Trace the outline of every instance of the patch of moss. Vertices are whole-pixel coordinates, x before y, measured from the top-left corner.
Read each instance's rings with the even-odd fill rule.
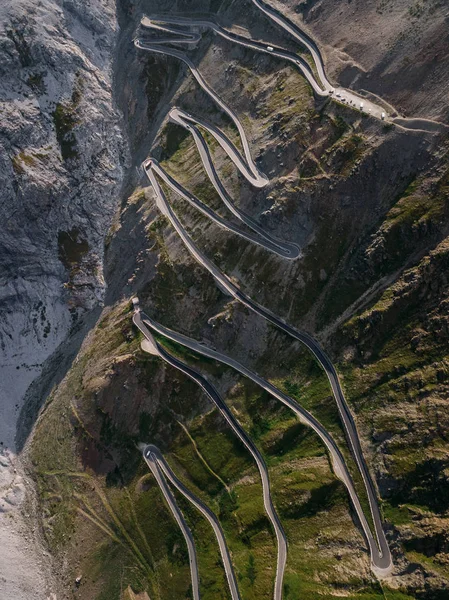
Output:
[[[79,265],[83,258],[89,252],[89,245],[87,241],[81,238],[80,232],[76,227],[69,231],[60,231],[58,234],[58,257],[66,269],[70,271],[74,266]]]
[[[72,93],[70,100],[57,103],[52,114],[56,135],[57,141],[60,147],[62,159],[65,160],[77,158],[78,155],[76,138],[73,129],[81,122],[77,110],[82,97],[83,81],[79,73],[77,73]]]
[[[60,147],[62,159],[65,160],[76,158],[78,155],[76,138],[73,132],[74,127],[79,123],[79,119],[73,106],[71,103],[57,103],[54,112],[52,113],[56,134],[57,141]]]
[[[17,52],[19,56],[20,62],[23,68],[30,67],[33,63],[30,47],[25,37],[24,32],[17,29],[7,29],[6,32],[7,37],[13,42]]]
[[[36,162],[34,155],[26,154],[23,150],[12,158],[12,162],[13,168],[16,173],[20,175],[25,173],[24,165],[31,167],[35,166]]]
[[[28,85],[36,94],[41,95],[46,93],[46,88],[44,78],[44,73],[38,72],[40,73],[34,73],[29,76],[27,80]]]

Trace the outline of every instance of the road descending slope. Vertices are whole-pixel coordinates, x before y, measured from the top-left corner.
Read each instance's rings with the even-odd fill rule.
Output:
[[[192,533],[187,524],[181,511],[178,506],[174,497],[170,490],[168,485],[159,465],[156,455],[151,451],[143,455],[156,480],[172,513],[180,528],[187,544],[189,559],[191,576],[193,600],[200,600],[199,585],[198,564],[195,545]]]
[[[305,46],[312,56],[321,83],[328,92],[333,88],[326,76],[324,69],[324,62],[320,51],[316,43],[307,35],[294,24],[273,8],[260,0],[252,0],[253,4],[274,22],[298,41],[300,45]]]
[[[231,367],[250,379],[271,395],[279,400],[294,412],[302,423],[312,428],[319,436],[325,445],[331,457],[335,474],[344,484],[348,491],[369,546],[373,570],[378,576],[385,576],[390,572],[392,565],[388,545],[385,552],[380,551],[365,516],[343,455],[332,437],[318,420],[294,400],[269,382],[237,361],[226,355],[211,349],[195,340],[169,329],[158,323],[140,311],[137,300],[135,302],[135,312],[133,320],[144,335],[150,345],[160,348],[147,328],[148,327],[159,334],[194,351]],[[196,372],[189,366],[190,371]]]
[[[296,26],[273,10],[260,3],[253,0],[254,4],[263,11],[266,15],[310,52],[319,77],[318,82],[312,69],[305,59],[292,52],[268,43],[258,42],[229,31],[220,26],[212,20],[204,19],[190,19],[165,15],[150,18],[145,16],[141,19],[141,32],[144,36],[135,40],[135,44],[138,48],[158,53],[166,54],[182,59],[192,71],[192,61],[182,52],[169,47],[165,44],[182,44],[195,45],[201,40],[201,34],[180,29],[180,27],[189,27],[210,29],[223,38],[234,43],[284,60],[296,66],[313,89],[314,94],[319,98],[333,97],[337,101],[344,102],[356,109],[379,119],[389,119],[384,107],[378,105],[371,100],[360,96],[351,90],[332,85],[325,75],[323,59],[317,45],[310,37],[306,35]],[[146,39],[147,34],[153,30],[166,32],[173,35],[170,37]]]
[[[240,596],[228,549],[221,526],[215,514],[178,479],[173,472],[160,451],[155,445],[150,444],[145,447],[143,451],[144,458],[154,475],[156,471],[166,477],[175,488],[201,512],[211,525],[217,540],[225,571],[230,590],[232,600],[240,600]],[[176,511],[181,512],[179,508],[169,505],[174,515]],[[192,589],[194,586],[194,572],[192,569]],[[196,578],[198,572],[196,565]],[[156,481],[160,483],[160,478]]]
[[[200,86],[228,116],[234,123],[239,133],[247,166],[253,178],[252,184],[256,187],[264,187],[268,182],[267,177],[259,171],[252,157],[248,141],[244,130],[235,112],[231,109],[226,104],[207,83],[192,61],[187,56],[185,53],[179,51],[165,46],[159,47],[157,43],[146,44],[138,38],[133,42],[137,48],[165,55],[169,55],[180,59],[188,66],[194,78]]]
[[[271,496],[269,476],[267,467],[263,458],[256,446],[240,425],[214,386],[198,372],[169,353],[155,340],[147,326],[143,321],[137,297],[133,300],[134,306],[133,322],[143,334],[145,338],[141,348],[147,352],[160,357],[173,367],[182,372],[196,382],[212,401],[225,419],[234,433],[240,440],[255,460],[261,478],[264,507],[275,532],[277,543],[277,564],[275,580],[274,600],[282,600],[282,588],[287,556],[287,540],[279,518],[274,507]]]
[[[141,23],[142,28],[149,30],[154,29],[158,30],[162,29],[166,31],[180,36],[179,41],[175,38],[169,38],[154,40],[147,42],[139,41],[146,50],[150,46],[170,43],[197,44],[201,38],[201,34],[195,34],[176,28],[161,27],[158,23],[161,22],[168,24],[189,27],[200,27],[210,29],[225,39],[232,42],[285,60],[294,64],[301,72],[305,77],[318,97],[326,97],[330,94],[328,89],[323,90],[319,83],[316,82],[313,72],[309,64],[301,57],[293,53],[275,46],[254,41],[236,34],[225,29],[217,24],[213,21],[204,19],[198,20],[194,20],[180,17],[164,16],[150,18],[143,17]]]
[[[249,377],[291,408],[306,423],[318,433],[331,454],[335,471],[347,487],[369,545],[373,570],[380,576],[389,573],[392,567],[392,559],[382,526],[382,521],[377,501],[376,491],[364,459],[355,423],[347,404],[335,369],[331,361],[313,337],[306,333],[298,331],[272,312],[249,297],[203,253],[193,241],[171,207],[157,178],[156,173],[176,192],[185,197],[185,190],[172,178],[168,181],[157,162],[149,157],[142,165],[154,190],[158,208],[168,219],[194,258],[210,272],[221,289],[263,318],[269,321],[306,346],[313,354],[327,375],[338,408],[349,446],[363,480],[368,498],[376,536],[372,534],[344,460],[336,444],[322,425],[293,400],[262,379],[228,357],[215,352],[213,357],[235,368]],[[190,131],[194,138],[207,174],[227,206],[245,222],[223,189],[212,162],[208,148],[197,126],[206,127],[222,147],[243,175],[253,186],[263,187],[268,181],[265,175],[260,172],[252,159],[247,138],[238,117],[210,87],[190,60],[184,53],[162,45],[169,43],[197,43],[199,34],[180,32],[172,27],[155,25],[151,19],[144,19],[142,23],[145,29],[158,29],[178,36],[173,39],[160,39],[148,41],[135,40],[136,47],[178,57],[187,64],[196,80],[203,89],[234,122],[240,135],[244,152],[244,159],[225,136],[215,127],[198,120],[177,108],[171,110],[170,118]],[[330,92],[319,51],[314,42],[284,18],[261,2],[253,2],[266,14],[308,48],[316,64],[322,85]],[[212,352],[192,340],[164,328],[145,317],[145,323],[167,336],[204,354]],[[293,259],[294,245],[273,248],[273,238],[269,238],[259,227],[255,231],[266,241],[258,243],[286,257]],[[189,21],[190,25],[205,26],[206,21]],[[167,22],[179,24],[183,19],[167,18]],[[223,220],[219,225],[233,230]],[[203,204],[202,213],[210,212]],[[246,39],[243,43],[249,45]]]
[[[196,119],[177,109],[172,109],[169,114],[171,120],[181,125],[193,134],[196,143],[206,171],[216,190],[226,206],[235,216],[251,229],[257,233],[258,237],[237,227],[230,222],[225,220],[186,189],[167,173],[157,160],[153,158],[145,163],[145,170],[150,177],[150,171],[154,171],[170,188],[207,217],[226,230],[232,231],[241,237],[287,259],[294,259],[300,257],[300,248],[295,244],[281,241],[275,238],[265,231],[256,221],[236,207],[227,193],[219,178],[213,165],[208,147],[201,133],[196,126],[192,124]],[[248,179],[245,169],[239,166],[240,159],[239,154],[235,159],[235,152],[231,151],[230,156],[244,176]],[[205,126],[212,133],[212,126]],[[222,147],[226,147],[225,142]]]

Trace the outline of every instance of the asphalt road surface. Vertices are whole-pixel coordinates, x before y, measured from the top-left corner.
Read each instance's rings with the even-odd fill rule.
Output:
[[[331,457],[335,474],[339,477],[346,487],[360,522],[369,547],[373,569],[378,576],[386,576],[391,571],[392,563],[388,545],[385,540],[384,551],[380,545],[380,550],[372,533],[362,508],[350,474],[343,456],[334,440],[321,423],[293,399],[264,379],[237,361],[226,355],[211,349],[197,341],[165,327],[158,323],[142,312],[136,302],[133,320],[147,339],[154,340],[153,336],[148,334],[148,327],[154,331],[202,355],[227,365],[249,378],[271,395],[293,410],[301,422],[312,428],[319,436],[325,445]],[[370,500],[377,504],[377,496]],[[381,520],[378,525],[383,533]],[[143,324],[146,328],[140,327],[139,322]],[[188,367],[191,371],[195,372],[192,368]]]
[[[179,27],[192,27],[209,29],[224,38],[236,44],[288,61],[298,68],[311,86],[315,95],[322,98],[331,96],[336,102],[340,102],[371,116],[382,119],[382,113],[385,113],[384,121],[389,119],[386,109],[366,97],[362,97],[351,90],[337,86],[333,86],[327,79],[324,68],[324,63],[320,50],[312,38],[300,30],[298,26],[289,21],[274,9],[257,0],[252,0],[255,5],[268,17],[310,52],[318,75],[318,82],[313,70],[305,59],[292,52],[268,43],[258,42],[229,31],[220,26],[211,19],[190,19],[165,15],[150,18],[145,16],[141,22],[143,38],[135,40],[135,44],[139,48],[180,58],[192,69],[193,64],[185,54],[166,45],[167,44],[184,44],[196,45],[201,39],[201,34],[188,32]],[[169,33],[169,37],[146,39],[147,33],[155,30]]]
[[[297,259],[300,255],[300,248],[295,244],[281,241],[270,235],[253,219],[235,207],[217,176],[210,157],[209,151],[200,133],[201,141],[205,147],[200,146],[201,150],[200,154],[207,153],[206,163],[208,167],[206,171],[213,183],[216,190],[220,190],[219,194],[230,211],[247,226],[256,232],[257,236],[240,228],[224,219],[208,206],[202,202],[171,176],[167,172],[155,158],[148,159],[143,163],[143,167],[148,177],[153,181],[154,177],[150,175],[152,171],[175,192],[220,227],[236,234],[250,242],[258,245],[286,259]],[[193,129],[192,125],[187,125],[187,130]]]
[[[212,401],[225,419],[234,433],[247,449],[255,461],[261,478],[264,507],[275,532],[277,543],[277,563],[274,596],[274,600],[282,600],[282,588],[287,556],[287,539],[279,518],[274,507],[271,496],[271,491],[268,470],[264,460],[257,447],[238,422],[214,386],[201,374],[172,355],[159,345],[142,319],[142,314],[139,307],[137,299],[135,299],[133,321],[146,338],[142,346],[145,351],[158,356],[196,382]]]
[[[294,64],[301,72],[305,77],[313,89],[314,93],[319,97],[326,97],[330,94],[328,90],[323,90],[319,83],[317,83],[313,72],[308,62],[298,55],[278,47],[249,39],[238,35],[223,28],[213,21],[204,19],[198,20],[194,20],[180,17],[165,16],[149,18],[144,16],[140,24],[145,30],[159,29],[158,21],[170,24],[187,27],[199,27],[213,30],[217,34],[226,39],[242,46],[283,59]],[[200,41],[202,35],[198,34],[187,41],[184,36],[189,35],[178,28],[166,28],[166,31],[170,31],[175,36],[157,40],[157,44],[189,43],[195,45]],[[153,39],[145,43],[146,47],[152,46],[156,43]],[[179,34],[179,38],[175,37]]]
[[[221,290],[234,298],[302,343],[311,350],[325,371],[330,383],[334,397],[336,401],[349,444],[363,479],[368,497],[377,537],[379,548],[374,544],[371,554],[373,565],[380,569],[391,569],[391,556],[382,526],[382,521],[377,502],[377,495],[364,459],[354,421],[346,402],[336,371],[331,361],[316,341],[309,334],[298,331],[266,308],[254,301],[245,294],[201,252],[185,230],[168,202],[151,169],[145,168],[156,195],[156,203],[161,212],[166,216],[185,244],[192,256],[212,274]]]
[[[156,446],[150,444],[145,447],[143,454],[145,460],[155,476],[158,483],[160,486],[161,475],[166,477],[176,489],[198,509],[208,521],[212,527],[217,540],[231,594],[232,600],[240,600],[240,596],[230,556],[221,526],[215,514],[196,496],[176,477],[160,451]],[[185,521],[181,511],[177,505],[173,505],[174,500],[172,495],[166,496],[162,487],[161,488],[173,514],[175,513]],[[198,578],[198,567],[196,563],[191,563],[192,585],[193,590],[197,586]],[[193,542],[190,530],[189,531],[189,539]],[[187,525],[184,526],[188,529]]]
[[[144,455],[144,457],[156,480],[170,509],[182,532],[187,545],[189,558],[191,577],[193,600],[200,600],[199,587],[199,583],[198,564],[195,545],[192,533],[187,524],[181,511],[178,506],[174,497],[161,471],[156,455],[151,450]]]
[[[388,573],[392,567],[391,555],[384,533],[375,489],[363,456],[355,423],[347,404],[335,369],[331,361],[315,340],[310,335],[298,331],[273,313],[244,294],[236,284],[216,267],[199,249],[188,234],[172,209],[155,175],[156,162],[150,158],[142,164],[155,192],[157,206],[169,220],[194,258],[211,273],[222,290],[308,347],[326,372],[338,407],[349,445],[363,479],[368,497],[375,530],[374,538],[362,509],[345,463],[336,445],[322,425],[290,398],[256,375],[246,370],[246,374],[280,400],[289,406],[298,416],[318,433],[330,452],[336,473],[345,483],[357,512],[370,549],[373,570],[380,575]],[[159,45],[165,43],[197,43],[199,34],[183,33],[171,27],[155,26],[180,37],[173,39],[159,39],[148,42],[136,40],[136,46],[154,52],[176,56],[186,63],[199,84],[234,122],[240,134],[245,157],[236,159],[236,150],[219,130],[207,124],[209,130],[215,130],[213,135],[237,165],[240,160],[240,169],[252,184],[262,188],[269,181],[258,169],[252,159],[247,138],[236,114],[218,96],[206,82],[190,59],[182,52]],[[253,0],[255,5],[308,48],[315,62],[322,85],[329,91],[321,56],[315,43],[306,36],[294,25],[264,3]],[[177,109],[170,116],[191,130],[207,172],[213,183],[217,178],[206,144],[199,140],[198,133],[193,130],[198,120]],[[195,342],[166,329],[164,334],[185,345],[193,344],[195,350],[203,354],[214,352]],[[214,358],[232,366],[243,372],[245,367],[216,352]],[[144,20],[143,27],[154,29],[154,21]],[[190,25],[205,26],[206,21],[189,21]],[[167,18],[170,23],[179,25],[183,19]],[[240,43],[253,47],[255,43],[242,38]],[[156,328],[160,327],[146,317],[145,323]],[[172,180],[175,191],[179,193],[181,186]],[[231,229],[225,222],[220,225]]]

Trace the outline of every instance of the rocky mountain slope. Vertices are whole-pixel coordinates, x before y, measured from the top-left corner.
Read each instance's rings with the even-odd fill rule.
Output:
[[[43,534],[65,596],[91,599],[127,598],[139,593],[162,599],[191,597],[185,543],[140,455],[138,443],[157,443],[180,478],[216,512],[224,528],[243,598],[272,598],[276,544],[263,510],[260,480],[250,457],[193,382],[140,350],[138,332],[132,328],[130,298],[137,293],[145,310],[161,323],[220,349],[270,379],[310,410],[345,449],[344,433],[325,377],[305,349],[221,293],[208,273],[196,263],[155,205],[153,192],[136,168],[150,152],[186,187],[215,208],[221,206],[204,173],[191,138],[165,118],[174,104],[219,126],[238,144],[236,131],[177,60],[140,52],[131,43],[142,13],[215,13],[219,22],[245,35],[294,49],[295,44],[270,23],[251,2],[122,0],[117,6],[118,36],[111,4],[104,7],[109,18],[95,21],[96,4],[88,12],[77,25],[66,16],[66,28],[89,58],[89,85],[81,83],[88,73],[66,70],[68,81],[45,119],[54,142],[55,164],[30,157],[34,150],[11,152],[9,178],[35,190],[53,168],[56,189],[70,191],[70,210],[55,192],[46,220],[29,229],[43,247],[52,239],[41,281],[69,279],[64,301],[84,311],[104,299],[107,304],[62,383],[51,391],[24,455],[29,473],[36,482]],[[169,200],[201,249],[252,297],[299,328],[316,335],[337,364],[379,494],[395,564],[393,575],[381,584],[372,576],[365,544],[344,489],[334,475],[320,440],[272,399],[233,372],[171,344],[170,349],[205,373],[224,395],[233,412],[260,448],[268,465],[276,503],[290,544],[284,598],[344,597],[353,599],[438,600],[446,597],[449,587],[447,535],[447,323],[448,149],[445,134],[404,129],[369,118],[340,103],[315,100],[301,75],[284,62],[235,45],[206,33],[189,55],[208,82],[240,116],[259,167],[271,179],[268,188],[255,191],[238,176],[221,149],[209,140],[215,163],[233,199],[273,234],[300,244],[303,255],[291,263],[218,228],[174,195]],[[447,20],[445,3],[396,0],[374,4],[318,1],[271,3],[306,26],[322,46],[330,79],[381,96],[402,114],[447,122],[447,52],[443,43],[435,58],[431,47]],[[178,498],[198,545],[202,598],[228,598],[216,542],[203,521]],[[117,200],[124,154],[120,132],[106,118],[118,124],[120,111],[130,157],[120,210],[109,227]],[[110,60],[112,44],[116,44],[114,84],[111,88]],[[25,39],[15,34],[4,42],[17,49]],[[106,250],[104,295],[102,263],[103,238]],[[89,46],[87,31],[94,31],[95,44]]]
[[[278,1],[274,4],[283,10],[302,17],[309,28],[322,42],[330,71],[343,85],[368,90],[390,103],[403,115],[416,117],[435,118],[448,122],[447,92],[448,78],[447,68],[449,41],[449,9],[445,0],[378,0],[368,3],[358,0],[336,3],[331,0]]]
[[[106,1],[8,1],[0,6],[0,190],[1,239],[0,244],[0,344],[2,356],[0,382],[0,442],[3,449],[10,448],[2,459],[2,499],[0,544],[2,548],[0,570],[4,582],[1,595],[18,598],[44,597],[45,586],[22,539],[16,537],[14,527],[6,527],[22,497],[26,480],[14,474],[19,467],[14,459],[17,418],[23,426],[25,421],[20,411],[27,388],[40,374],[45,361],[77,326],[82,315],[102,303],[104,297],[103,256],[104,238],[117,207],[126,159],[126,145],[121,130],[121,117],[112,94],[112,59],[117,31],[114,3]],[[17,570],[17,564],[23,564],[23,570]]]

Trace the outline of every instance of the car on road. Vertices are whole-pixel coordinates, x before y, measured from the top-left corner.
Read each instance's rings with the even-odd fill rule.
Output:
[[[275,49],[271,46],[267,46],[267,50],[271,52]]]

